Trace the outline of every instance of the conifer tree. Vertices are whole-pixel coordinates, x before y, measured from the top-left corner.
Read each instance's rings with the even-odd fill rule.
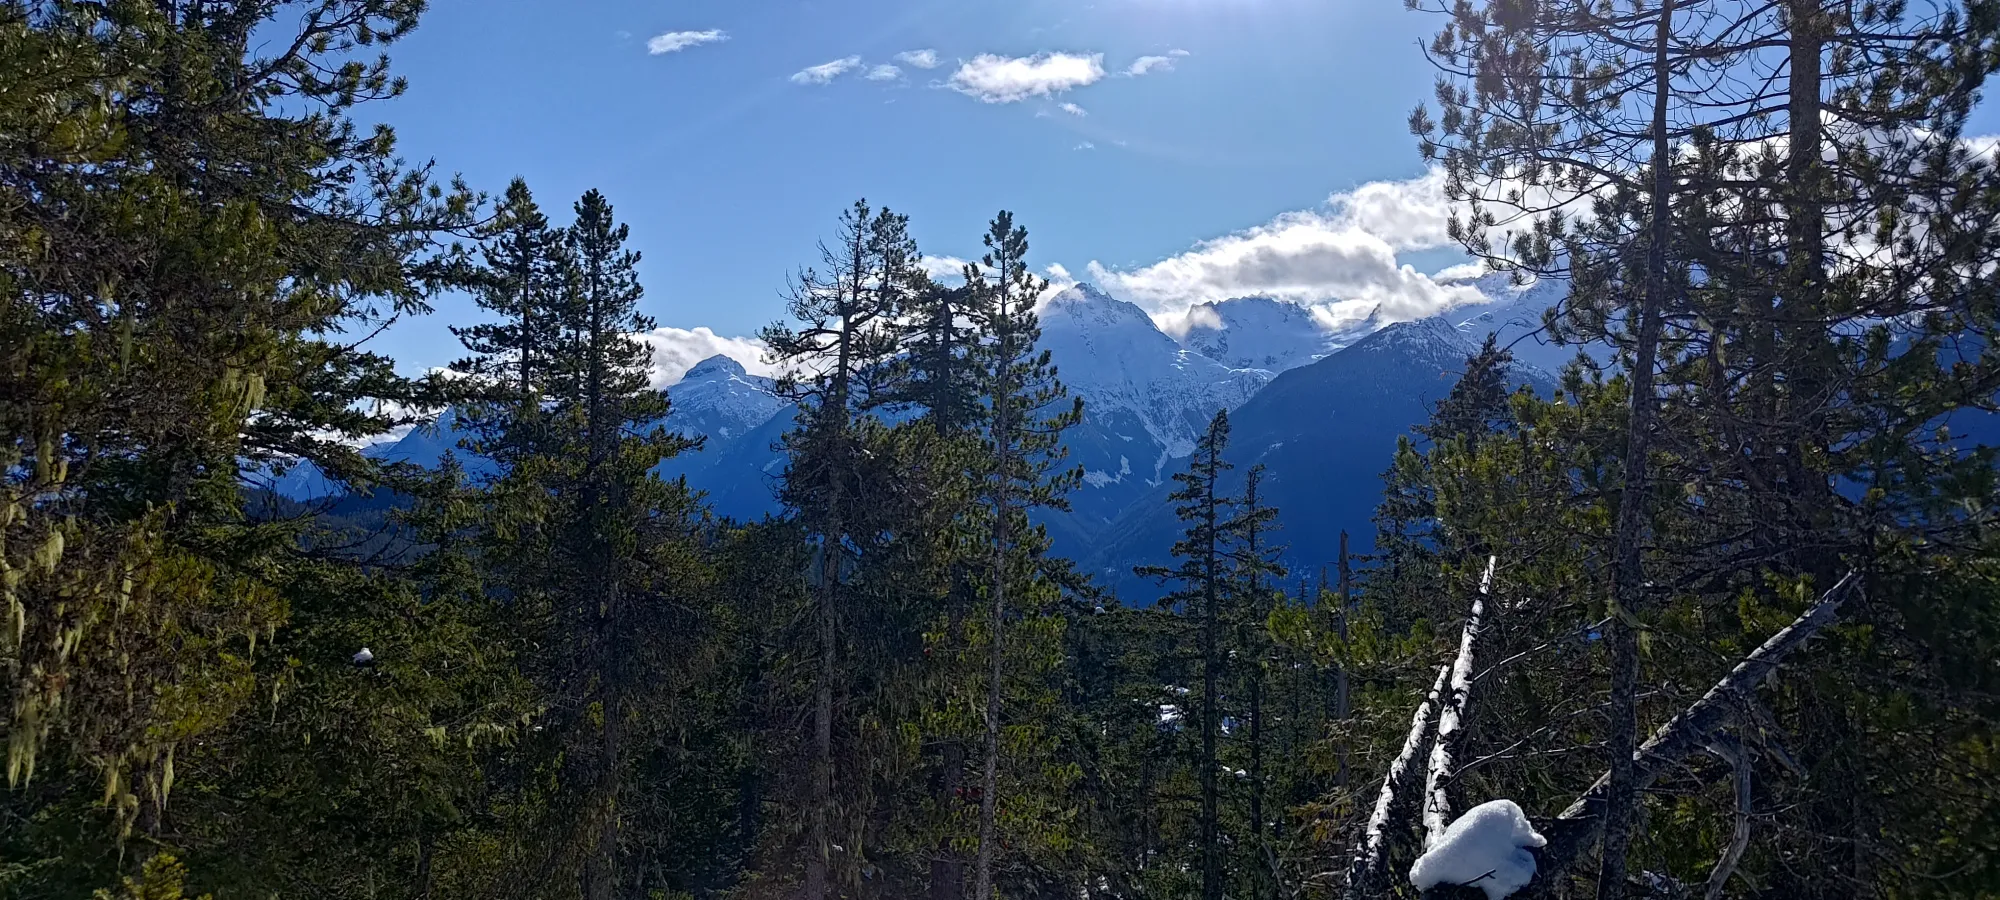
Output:
[[[269,4],[9,2],[0,10],[0,340],[0,606],[0,692],[5,692],[9,822],[56,822],[39,804],[94,779],[107,804],[75,823],[112,841],[159,829],[171,789],[174,751],[256,708],[279,687],[251,670],[258,653],[288,621],[285,572],[301,554],[300,523],[251,521],[241,485],[257,472],[309,461],[336,479],[367,483],[376,473],[343,439],[377,433],[396,423],[362,401],[417,401],[422,391],[357,339],[394,316],[418,312],[444,275],[442,233],[471,225],[471,194],[399,159],[392,129],[358,130],[361,104],[397,95],[403,86],[369,50],[405,36],[423,5],[402,0],[342,0],[306,22]]]
[[[887,363],[896,348],[894,317],[922,282],[915,243],[907,234],[907,218],[858,200],[842,218],[835,245],[820,245],[823,271],[804,270],[794,284],[788,310],[797,324],[774,324],[762,332],[773,358],[786,366],[778,388],[800,404],[799,427],[785,439],[791,458],[782,488],[785,500],[797,513],[815,545],[810,581],[813,593],[817,667],[813,703],[813,746],[809,777],[808,838],[804,892],[807,900],[824,900],[831,888],[835,792],[834,722],[844,590],[857,542],[870,534],[870,498],[881,470],[866,448],[879,439],[881,426],[866,413],[886,399]]]
[[[900,311],[902,359],[896,364],[896,382],[889,394],[894,401],[918,407],[941,435],[964,433],[979,426],[987,412],[981,400],[973,316],[977,288],[971,284],[952,286],[927,280],[910,294],[905,309]]]
[[[1223,896],[1219,800],[1217,739],[1222,717],[1220,683],[1225,671],[1223,607],[1235,578],[1230,532],[1235,502],[1225,493],[1222,478],[1232,466],[1223,457],[1229,434],[1227,411],[1218,411],[1192,453],[1187,470],[1172,477],[1182,486],[1169,496],[1178,517],[1187,524],[1184,536],[1173,545],[1172,554],[1181,561],[1175,567],[1139,567],[1138,574],[1177,582],[1179,587],[1161,600],[1199,619],[1201,671],[1201,708],[1199,772],[1201,798],[1200,825],[1201,887],[1203,900],[1218,900]]]
[[[562,278],[566,247],[560,232],[552,229],[523,178],[511,181],[491,220],[479,232],[484,263],[475,282],[477,305],[503,318],[501,322],[452,327],[453,332],[474,356],[454,367],[459,371],[488,379],[524,402],[543,388],[549,376],[544,362],[553,349],[540,343],[552,333],[544,320],[554,315]]]
[[[1247,470],[1241,499],[1223,529],[1232,541],[1228,549],[1230,621],[1228,625],[1230,647],[1223,651],[1225,659],[1233,658],[1245,689],[1248,765],[1249,860],[1239,863],[1249,871],[1250,895],[1257,898],[1273,897],[1280,889],[1269,839],[1266,760],[1267,722],[1267,668],[1271,654],[1268,628],[1279,584],[1287,574],[1278,560],[1284,548],[1272,544],[1268,535],[1277,527],[1279,510],[1265,503],[1263,486],[1266,470],[1260,463]]]
[[[976,294],[971,319],[980,334],[980,384],[987,403],[986,452],[990,459],[979,469],[987,529],[988,672],[979,835],[974,894],[976,900],[993,900],[1000,837],[998,816],[1007,629],[1010,599],[1031,588],[1043,576],[1038,557],[1046,548],[1046,537],[1028,523],[1027,515],[1035,509],[1067,509],[1066,494],[1081,480],[1080,470],[1058,470],[1063,455],[1061,432],[1082,419],[1082,398],[1069,399],[1046,350],[1037,349],[1041,329],[1034,307],[1045,285],[1027,266],[1028,234],[1003,210],[990,223],[980,264],[966,268],[966,281]]]

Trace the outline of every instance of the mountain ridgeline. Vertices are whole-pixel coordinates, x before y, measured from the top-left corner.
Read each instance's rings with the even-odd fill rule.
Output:
[[[1578,351],[1547,339],[1541,317],[1563,297],[1561,284],[1513,286],[1505,276],[1488,276],[1475,283],[1488,300],[1429,318],[1383,326],[1373,318],[1343,330],[1328,329],[1305,307],[1257,296],[1204,304],[1187,319],[1194,324],[1176,340],[1141,309],[1083,282],[1060,290],[1040,303],[1041,339],[1067,388],[1085,401],[1083,420],[1062,435],[1068,461],[1084,471],[1067,509],[1037,516],[1051,533],[1051,553],[1078,561],[1102,586],[1126,597],[1145,597],[1152,589],[1132,569],[1162,562],[1179,527],[1165,498],[1215,412],[1231,410],[1235,429],[1226,455],[1241,467],[1267,466],[1267,500],[1276,508],[1285,562],[1297,572],[1314,571],[1335,561],[1342,531],[1352,532],[1352,550],[1372,548],[1371,520],[1397,440],[1428,418],[1489,333],[1513,353],[1512,382],[1548,394],[1557,371]],[[704,445],[660,464],[660,475],[685,478],[720,514],[747,522],[782,512],[777,489],[786,463],[781,438],[795,426],[796,407],[779,397],[773,379],[748,373],[743,363],[720,354],[698,363],[666,390],[672,405],[664,427]],[[449,411],[434,421],[363,450],[371,458],[434,468],[448,451],[475,468],[485,465],[456,445],[461,437]],[[290,499],[304,501],[341,492],[304,465],[270,484]]]

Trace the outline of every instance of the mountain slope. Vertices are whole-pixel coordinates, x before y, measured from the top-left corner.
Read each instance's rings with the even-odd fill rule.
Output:
[[[1217,409],[1238,407],[1271,379],[1269,371],[1229,367],[1181,346],[1164,332],[1136,305],[1113,298],[1087,284],[1078,284],[1051,297],[1041,306],[1042,346],[1050,351],[1061,381],[1085,401],[1085,420],[1067,433],[1068,463],[1085,468],[1085,483],[1071,498],[1072,513],[1045,517],[1059,553],[1078,556],[1118,514],[1160,482],[1170,461],[1191,452],[1195,440]]]
[[[1331,562],[1337,554],[1340,530],[1349,530],[1355,550],[1372,546],[1372,516],[1382,494],[1381,473],[1387,468],[1399,437],[1428,419],[1431,406],[1451,390],[1476,345],[1447,318],[1436,317],[1387,327],[1315,363],[1285,372],[1232,414],[1232,435],[1225,457],[1238,468],[1231,476],[1239,480],[1251,465],[1266,465],[1265,493],[1279,510],[1281,529],[1274,539],[1288,546],[1285,561],[1300,573]],[[1152,598],[1158,589],[1131,576],[1131,565],[1168,563],[1168,549],[1182,529],[1167,498],[1173,485],[1162,484],[1137,501],[1107,529],[1100,544],[1083,559],[1083,568],[1130,600]],[[1554,386],[1540,369],[1523,366],[1516,369],[1516,380],[1546,390]]]

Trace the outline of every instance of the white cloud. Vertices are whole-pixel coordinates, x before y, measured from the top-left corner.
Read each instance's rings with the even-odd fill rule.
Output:
[[[1338,222],[1359,228],[1381,239],[1397,252],[1454,246],[1447,227],[1454,207],[1445,194],[1445,179],[1442,169],[1433,168],[1424,175],[1406,180],[1369,182],[1351,190],[1334,194],[1328,200]]]
[[[649,39],[647,43],[648,52],[653,55],[662,55],[705,44],[727,41],[729,37],[726,32],[718,29],[697,31],[679,31],[662,33]]]
[[[895,65],[881,64],[872,67],[865,76],[870,81],[889,81],[899,79],[902,75],[902,70]]]
[[[929,69],[936,68],[940,63],[940,59],[935,50],[928,49],[906,51],[895,56],[896,60],[919,69]]]
[[[1089,141],[1083,141],[1076,145],[1073,149],[1081,151],[1082,150],[1092,150],[1096,149],[1096,145]]]
[[[1084,117],[1088,116],[1088,111],[1073,102],[1064,102],[1058,106],[1063,111],[1077,117]]]
[[[857,68],[861,65],[861,58],[856,55],[805,68],[789,77],[793,83],[804,85],[816,84],[821,85],[827,84],[839,76]]]
[[[1165,56],[1150,55],[1140,57],[1133,62],[1124,73],[1133,77],[1142,76],[1154,71],[1172,71],[1174,61],[1173,57]]]
[[[695,364],[717,355],[725,355],[742,364],[748,372],[767,376],[775,374],[775,367],[765,361],[765,345],[756,339],[722,336],[705,326],[692,329],[660,327],[635,336],[651,346],[653,358],[650,374],[651,383],[657,390],[678,383]]]
[[[1189,51],[1177,48],[1169,51],[1168,55],[1175,57],[1187,57],[1191,55]]]
[[[1093,260],[1089,267],[1091,278],[1115,296],[1135,302],[1171,324],[1195,304],[1251,295],[1269,296],[1314,307],[1315,315],[1330,324],[1355,321],[1377,312],[1384,321],[1413,320],[1480,297],[1470,284],[1442,282],[1398,261],[1398,252],[1449,246],[1446,224],[1451,208],[1444,200],[1442,175],[1435,171],[1407,180],[1370,183],[1332,196],[1324,208],[1286,213],[1261,226],[1200,243],[1191,250],[1150,265],[1128,270],[1113,270]]]
[[[969,264],[967,260],[949,256],[932,256],[926,255],[919,261],[919,265],[933,280],[943,282],[962,282],[964,267]]]
[[[985,53],[961,65],[948,82],[948,87],[987,103],[1010,103],[1038,96],[1049,96],[1095,83],[1105,76],[1101,54],[1042,53],[1031,57],[1006,57]]]

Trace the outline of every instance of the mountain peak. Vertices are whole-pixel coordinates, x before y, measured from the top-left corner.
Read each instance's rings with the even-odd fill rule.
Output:
[[[1178,340],[1183,347],[1236,369],[1257,369],[1276,373],[1310,363],[1353,341],[1346,331],[1337,333],[1329,329],[1308,307],[1266,296],[1248,296],[1198,304],[1190,308],[1180,321]]]
[[[1135,304],[1117,299],[1088,283],[1077,283],[1058,292],[1044,302],[1040,311],[1043,324],[1056,327],[1125,326],[1152,332],[1157,331],[1157,327],[1143,310]]]
[[[741,377],[747,375],[747,370],[741,363],[726,355],[718,354],[698,362],[684,374],[683,381],[719,378]]]

